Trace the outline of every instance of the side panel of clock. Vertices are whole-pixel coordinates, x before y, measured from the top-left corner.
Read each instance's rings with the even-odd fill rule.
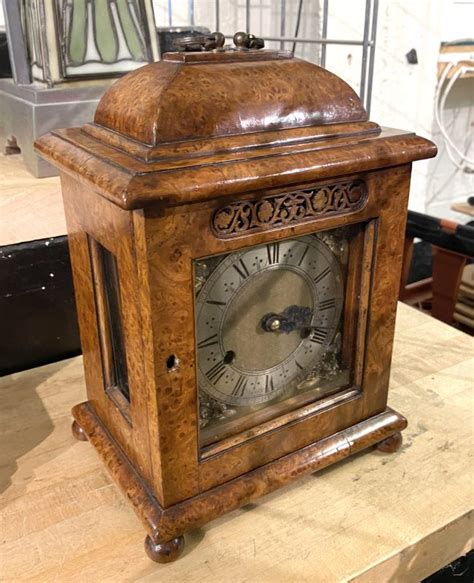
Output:
[[[145,210],[143,225],[146,246],[148,286],[151,291],[151,318],[154,343],[155,382],[157,389],[157,418],[160,436],[162,471],[167,477],[163,487],[166,504],[171,504],[222,483],[381,412],[386,406],[398,286],[400,271],[410,172],[410,165],[342,179],[365,180],[369,193],[367,204],[362,209],[340,216],[331,216],[225,239],[219,239],[211,229],[211,218],[220,205],[215,203],[172,208],[163,211]],[[357,320],[351,327],[353,337],[345,346],[346,351],[351,352],[356,372],[354,386],[344,395],[337,395],[324,406],[288,419],[289,423],[277,423],[208,453],[203,455],[198,446],[198,415],[193,262],[197,258],[220,254],[356,223],[367,225],[357,243],[363,257],[363,267],[349,279],[351,302],[346,307],[344,318],[348,323]],[[250,192],[245,198],[253,199]]]
[[[152,378],[153,346],[146,333],[151,327],[146,307],[147,301],[143,296],[138,263],[140,252],[134,239],[133,216],[90,191],[67,175],[62,174],[61,178],[83,355],[87,397],[97,416],[146,482],[153,487],[157,497],[161,499],[161,490],[159,448],[150,448],[150,440],[157,440],[156,424],[148,421],[153,409],[152,398],[155,392]]]

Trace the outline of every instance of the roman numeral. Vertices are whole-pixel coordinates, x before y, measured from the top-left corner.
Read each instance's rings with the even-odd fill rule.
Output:
[[[206,300],[206,303],[212,305],[222,306],[226,306],[226,302],[222,301],[214,300]]]
[[[314,343],[321,344],[323,343],[326,337],[326,332],[324,329],[318,328],[314,328],[312,331],[310,338],[310,341]]]
[[[198,349],[206,348],[207,347],[218,344],[218,335],[217,333],[212,335],[207,338],[200,341],[197,345]]]
[[[273,392],[275,390],[274,388],[274,384],[273,379],[271,375],[266,375],[265,380],[265,393]]]
[[[335,308],[336,302],[335,298],[331,298],[323,301],[319,303],[318,307],[320,311],[323,311],[331,308]]]
[[[307,245],[298,263],[298,266],[301,266],[308,251],[309,247]]]
[[[232,396],[239,397],[243,397],[246,387],[248,381],[248,377],[240,376],[232,392]]]
[[[331,271],[330,267],[328,267],[321,272],[314,278],[313,279],[315,283],[318,283],[328,275]]]
[[[280,245],[277,241],[276,243],[266,245],[267,249],[268,263],[271,264],[279,263],[279,251]]]
[[[238,263],[233,263],[233,267],[242,278],[242,279],[246,279],[249,275],[249,272],[243,260],[239,258]]]
[[[207,377],[211,382],[216,383],[222,378],[226,371],[226,366],[224,361],[219,361],[205,373]]]

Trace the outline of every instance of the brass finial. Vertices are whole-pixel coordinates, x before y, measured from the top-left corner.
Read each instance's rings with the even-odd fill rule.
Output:
[[[258,38],[252,34],[244,32],[238,32],[233,36],[233,41],[236,46],[237,50],[254,49],[260,49],[264,47],[264,39]]]

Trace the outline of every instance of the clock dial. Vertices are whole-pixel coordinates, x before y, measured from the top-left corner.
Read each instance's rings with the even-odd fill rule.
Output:
[[[271,243],[230,254],[220,261],[201,286],[197,299],[197,345],[199,389],[216,401],[234,407],[253,407],[274,401],[296,390],[306,388],[310,372],[324,355],[335,336],[341,316],[343,304],[343,283],[339,260],[323,241],[313,236],[306,236],[301,238]]]

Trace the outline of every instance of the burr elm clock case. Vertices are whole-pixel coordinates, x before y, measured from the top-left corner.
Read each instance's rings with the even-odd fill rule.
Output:
[[[38,140],[35,148],[60,169],[84,359],[88,401],[73,408],[75,436],[92,444],[146,528],[145,548],[152,559],[163,563],[177,558],[184,546],[184,533],[298,478],[376,444],[383,451],[396,451],[407,420],[386,405],[411,168],[412,161],[436,155],[434,144],[409,132],[382,128],[369,120],[355,92],[337,76],[287,52],[243,49],[168,53],[163,60],[136,70],[116,82],[101,99],[93,124],[49,133]]]

